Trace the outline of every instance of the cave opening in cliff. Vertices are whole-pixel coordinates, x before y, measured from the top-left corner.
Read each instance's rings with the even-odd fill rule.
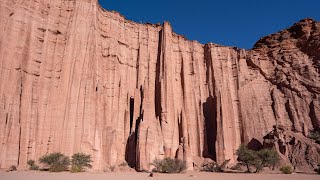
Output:
[[[216,148],[215,143],[216,145],[217,131],[216,104],[216,99],[211,96],[211,95],[207,98],[206,102],[203,103],[203,111],[205,123],[205,131],[204,142],[205,140],[203,151],[203,157],[208,158],[212,158],[210,159],[216,160]]]

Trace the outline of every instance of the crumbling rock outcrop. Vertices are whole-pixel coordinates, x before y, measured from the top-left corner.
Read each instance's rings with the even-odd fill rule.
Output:
[[[282,162],[279,164],[285,165],[292,164],[296,172],[307,172],[312,173],[314,168],[316,169],[320,160],[320,145],[315,143],[314,141],[304,136],[299,133],[290,131],[287,127],[281,126],[274,126],[274,130],[265,136],[263,144],[264,148],[274,148],[279,152]]]
[[[195,41],[189,41],[173,32],[168,21],[162,25],[140,24],[127,20],[118,13],[106,11],[99,6],[96,0],[0,0],[0,168],[6,168],[14,164],[23,169],[28,159],[37,159],[48,152],[62,152],[68,155],[77,152],[92,154],[94,168],[99,170],[127,161],[130,166],[140,170],[147,170],[154,158],[177,157],[186,160],[191,170],[194,162],[200,158],[210,158],[220,163],[229,158],[232,165],[236,163],[235,151],[241,143],[250,143],[253,139],[261,144],[265,135],[271,131],[274,125],[282,125],[303,136],[307,136],[310,130],[319,129],[320,122],[319,39],[319,23],[309,19],[305,19],[288,29],[261,39],[252,50],[246,50],[212,44],[203,45]]]

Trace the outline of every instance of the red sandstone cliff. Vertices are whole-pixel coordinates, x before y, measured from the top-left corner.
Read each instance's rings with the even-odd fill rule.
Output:
[[[126,161],[139,170],[148,169],[153,159],[167,156],[184,158],[191,169],[193,162],[200,158],[212,158],[220,163],[229,158],[231,164],[236,163],[235,151],[241,143],[248,143],[257,149],[262,145],[264,136],[273,130],[273,125],[282,125],[289,129],[293,136],[308,136],[309,130],[320,129],[320,78],[319,73],[320,63],[320,23],[309,19],[302,20],[288,29],[261,39],[256,44],[253,49],[249,51],[212,44],[203,45],[194,41],[189,41],[173,32],[170,24],[166,22],[161,26],[149,24],[140,24],[127,20],[118,13],[105,11],[98,5],[96,0],[0,0],[0,167],[5,168],[15,164],[24,169],[28,159],[36,159],[49,152],[62,152],[68,155],[77,152],[83,152],[93,155],[94,169],[100,169]],[[309,162],[307,157],[290,156],[289,147],[282,157],[306,171],[312,168],[314,162]],[[287,143],[286,146],[293,146],[297,155],[304,151],[306,146],[314,152],[320,145],[300,140],[300,145]],[[314,160],[320,156],[314,153]]]

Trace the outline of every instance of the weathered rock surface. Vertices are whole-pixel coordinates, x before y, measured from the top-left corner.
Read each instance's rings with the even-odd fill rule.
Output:
[[[320,149],[320,145],[315,143],[314,141],[304,136],[300,133],[289,131],[287,127],[275,126],[273,131],[272,131],[264,137],[264,141],[263,144],[264,148],[274,148],[280,152],[280,160],[279,167],[291,164],[296,172],[305,172],[312,173],[314,169],[316,169],[320,161],[320,155],[318,152]]]
[[[303,136],[307,136],[310,130],[320,129],[320,79],[319,75],[320,61],[320,23],[309,19],[302,20],[290,28],[259,40],[253,49],[248,51],[236,48],[209,44],[203,45],[194,41],[189,41],[173,32],[168,21],[162,25],[140,24],[127,20],[118,13],[105,11],[98,5],[97,0],[0,0],[0,168],[7,168],[14,164],[23,169],[28,159],[37,159],[48,152],[62,152],[68,155],[77,152],[92,154],[95,169],[102,170],[106,167],[119,164],[124,161],[140,170],[148,169],[153,159],[168,156],[181,158],[187,161],[191,170],[194,161],[200,158],[211,158],[220,163],[229,158],[232,164],[236,163],[235,151],[241,143],[263,143],[263,137],[272,130],[274,125],[282,125]]]

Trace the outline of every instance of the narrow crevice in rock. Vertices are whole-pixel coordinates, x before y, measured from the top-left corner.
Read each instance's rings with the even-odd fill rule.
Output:
[[[314,101],[311,101],[310,105],[309,106],[310,109],[309,116],[311,120],[314,130],[318,130],[319,132],[320,128],[320,119],[317,118],[316,114],[316,110],[315,106],[316,107],[314,103]]]
[[[133,123],[134,113],[134,98],[132,97],[130,97],[130,135],[132,132],[131,133],[132,130]]]
[[[21,129],[22,129],[20,124],[19,131],[19,141],[18,152],[17,163],[18,167],[20,164],[20,160],[21,146],[21,133],[22,135]]]
[[[8,113],[6,113],[6,119],[5,123],[7,126],[8,122]]]
[[[278,119],[277,115],[276,106],[275,108],[276,104],[275,101],[276,101],[274,89],[273,91],[272,89],[270,95],[272,103],[271,106],[273,113],[277,124],[277,119]]]
[[[292,123],[292,130],[295,130],[295,124],[292,110],[291,109],[289,100],[287,100],[285,104],[285,108],[287,113],[288,113],[289,119]]]
[[[162,39],[162,35],[163,31],[162,29],[159,33],[159,37],[158,50],[157,55],[156,70],[155,87],[155,93],[154,97],[155,101],[155,111],[156,117],[160,118],[159,119],[160,125],[162,128],[161,113],[161,84],[160,80],[161,62],[161,55]]]
[[[136,137],[135,137],[137,141],[139,134],[139,128],[140,124],[143,120],[144,111],[143,108],[143,101],[144,95],[143,88],[141,85],[140,90],[140,103],[139,116],[136,120],[136,124],[135,129]]]
[[[20,72],[20,86],[19,101],[19,137],[18,141],[19,139],[18,150],[18,155],[17,160],[18,164],[17,165],[21,164],[20,163],[20,159],[21,147],[21,133],[22,135],[21,129],[22,131],[21,125],[22,127],[21,122],[21,115],[22,109],[21,111],[22,107],[22,100],[23,84],[23,80],[21,72],[21,69]]]
[[[180,112],[180,114],[178,118],[178,123],[179,137],[179,142],[182,143],[184,138],[183,131],[183,118],[182,120],[183,116],[182,118],[182,112]]]

